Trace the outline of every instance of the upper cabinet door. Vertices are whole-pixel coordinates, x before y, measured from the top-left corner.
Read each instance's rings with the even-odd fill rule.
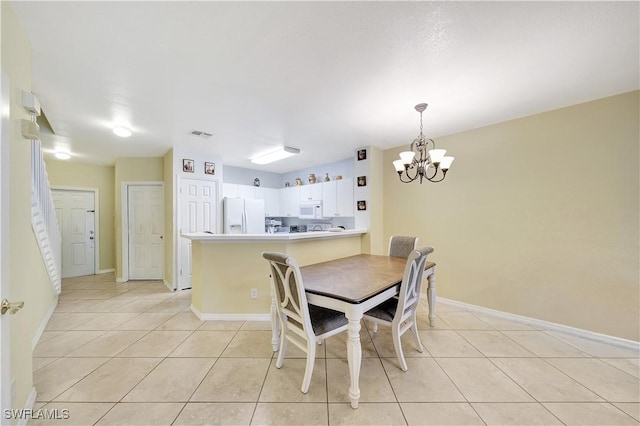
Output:
[[[301,203],[308,201],[314,201],[323,200],[323,183],[312,184],[299,186],[299,199]]]
[[[337,212],[339,216],[343,216],[348,217],[354,216],[354,194],[353,179],[345,179],[336,181],[337,203]]]
[[[255,186],[243,185],[238,185],[238,195],[240,198],[249,199],[255,199],[256,197],[256,188]]]
[[[256,199],[263,199],[265,203],[265,217],[277,217],[281,215],[280,210],[280,190],[275,188],[256,187]]]
[[[326,182],[323,183],[323,216],[328,217],[350,217],[354,216],[354,198],[353,179],[342,179],[342,180]]]
[[[223,197],[233,198],[237,198],[239,197],[238,190],[238,186],[240,186],[236,184],[224,183],[223,186]]]
[[[299,206],[300,202],[299,193],[299,186],[294,186],[288,188],[280,189],[280,206],[279,215],[283,217],[297,217],[299,212]]]
[[[337,181],[330,181],[328,182],[323,182],[322,184],[323,216],[325,217],[333,217],[338,216],[337,205]]]

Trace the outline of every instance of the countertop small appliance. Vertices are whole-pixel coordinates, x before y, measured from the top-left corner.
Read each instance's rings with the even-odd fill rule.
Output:
[[[331,223],[312,223],[307,226],[308,231],[328,231],[329,229],[333,227]]]

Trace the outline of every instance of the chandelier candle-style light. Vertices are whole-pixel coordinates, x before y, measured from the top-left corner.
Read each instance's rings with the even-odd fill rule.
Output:
[[[431,139],[426,138],[423,134],[423,127],[422,114],[426,109],[428,104],[422,103],[415,106],[416,111],[420,112],[420,134],[410,145],[410,151],[400,152],[400,159],[392,162],[399,176],[401,182],[406,183],[412,182],[419,178],[421,184],[425,178],[431,182],[439,182],[445,179],[447,171],[455,157],[445,156],[447,150],[441,149],[436,149],[435,142]],[[432,149],[428,150],[430,144]]]

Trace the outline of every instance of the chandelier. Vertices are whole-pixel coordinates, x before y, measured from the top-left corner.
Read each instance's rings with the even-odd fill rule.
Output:
[[[420,134],[410,145],[410,150],[399,153],[400,159],[392,162],[399,176],[401,182],[406,183],[412,182],[419,178],[421,184],[424,178],[431,182],[439,182],[445,179],[448,170],[455,157],[445,156],[447,150],[441,149],[436,149],[435,142],[431,139],[426,138],[423,134],[423,127],[422,114],[426,109],[429,104],[421,103],[414,107],[420,114]],[[432,149],[428,150],[430,144]]]

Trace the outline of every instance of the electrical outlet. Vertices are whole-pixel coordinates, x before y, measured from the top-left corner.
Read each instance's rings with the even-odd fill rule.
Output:
[[[258,290],[254,288],[250,290],[252,291],[251,292],[250,295],[251,299],[257,299],[258,297]]]

